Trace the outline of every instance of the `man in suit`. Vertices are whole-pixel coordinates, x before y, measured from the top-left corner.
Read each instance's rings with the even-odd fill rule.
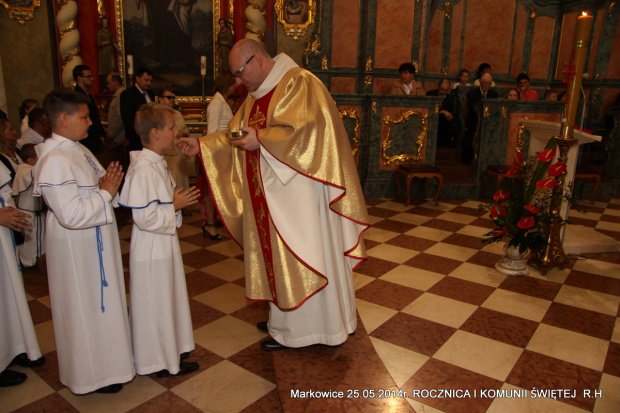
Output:
[[[90,91],[93,85],[94,77],[88,65],[78,65],[72,70],[73,77],[76,82],[75,91],[87,96],[88,100],[89,117],[92,123],[88,130],[88,136],[84,139],[79,142],[87,147],[93,154],[95,154],[104,148],[105,132],[100,120],[96,103]]]
[[[150,89],[153,77],[153,73],[148,68],[141,68],[136,71],[135,80],[135,84],[123,92],[120,96],[121,117],[125,128],[125,137],[129,142],[128,151],[142,150],[143,146],[135,129],[134,125],[136,113],[143,104],[154,101],[154,94]]]
[[[493,79],[490,73],[484,73],[480,79],[480,86],[472,89],[467,93],[465,101],[467,110],[466,121],[466,132],[462,142],[461,161],[465,163],[471,163],[474,157],[474,152],[473,143],[478,123],[478,117],[477,106],[483,98],[498,98],[498,95],[496,91],[490,89],[493,83]]]
[[[427,91],[426,96],[435,96],[443,98],[438,114],[439,116],[438,123],[437,146],[442,147],[452,147],[454,142],[454,116],[456,101],[455,96],[451,94],[450,81],[446,78],[442,78],[438,84],[438,89]]]

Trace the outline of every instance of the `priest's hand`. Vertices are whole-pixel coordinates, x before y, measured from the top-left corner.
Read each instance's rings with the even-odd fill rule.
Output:
[[[0,209],[0,225],[16,231],[21,231],[31,226],[27,218],[31,218],[31,215],[18,210],[11,207],[4,207]]]
[[[187,189],[181,187],[174,190],[173,205],[176,211],[190,205],[197,203],[200,192],[196,187],[191,187]]]
[[[198,155],[200,153],[200,149],[198,139],[194,138],[179,138],[177,141],[177,146],[182,153],[188,156]]]
[[[260,146],[255,129],[250,127],[242,127],[240,131],[244,131],[248,133],[244,138],[233,141],[230,142],[236,146],[247,151],[253,151],[258,150]]]
[[[112,162],[108,167],[104,176],[100,179],[99,184],[99,188],[106,191],[114,198],[122,181],[124,174],[122,171],[122,166],[117,162]]]

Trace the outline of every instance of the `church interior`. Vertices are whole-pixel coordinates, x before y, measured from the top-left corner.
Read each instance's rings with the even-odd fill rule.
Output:
[[[207,19],[198,35],[193,30],[186,60],[163,56],[157,42],[163,42],[175,20],[157,21],[150,8],[166,8],[178,1],[80,0],[0,0],[0,106],[17,129],[20,103],[30,97],[40,102],[56,86],[73,86],[72,67],[88,64],[95,75],[93,92],[104,125],[111,96],[100,68],[96,39],[101,17],[106,16],[115,41],[115,69],[131,85],[134,70],[144,65],[154,72],[153,89],[172,86],[193,137],[202,134],[213,79],[221,65],[216,42],[220,19],[226,19],[236,39],[252,38],[264,43],[271,54],[285,53],[319,78],[331,93],[347,131],[372,226],[363,235],[369,259],[353,270],[359,324],[355,333],[340,347],[317,346],[268,352],[259,345],[268,335],[255,326],[268,318],[268,304],[246,300],[243,251],[221,227],[222,242],[203,237],[198,207],[191,209],[178,231],[184,263],[196,346],[191,358],[201,363],[199,371],[180,377],[137,376],[118,394],[73,395],[59,380],[49,293],[44,265],[23,269],[25,289],[45,365],[36,368],[10,367],[29,376],[20,386],[0,388],[0,412],[313,412],[324,411],[397,412],[620,412],[620,63],[620,4],[613,0],[193,0],[192,24]],[[546,91],[567,91],[578,23],[583,11],[593,20],[586,36],[582,88],[574,94],[577,111],[574,133],[584,140],[573,146],[572,190],[579,204],[566,212],[571,227],[584,229],[565,236],[563,260],[547,271],[529,265],[527,276],[498,273],[495,266],[504,254],[503,243],[485,244],[481,241],[490,230],[490,214],[478,208],[494,194],[507,171],[493,168],[512,164],[516,150],[535,155],[538,129],[565,121],[566,100],[545,101]],[[478,86],[457,86],[450,92],[455,103],[450,139],[440,136],[442,96],[400,96],[391,93],[402,63],[413,63],[425,93],[439,88],[442,78],[456,84],[461,68],[469,69],[471,84],[481,63],[489,64],[498,98],[485,98],[475,108],[477,122],[471,134],[472,157],[463,160],[463,144],[467,139],[467,93]],[[131,216],[120,208],[117,215],[128,297]],[[539,100],[508,100],[520,73],[526,73]],[[439,179],[406,180],[401,166],[415,164]],[[247,92],[239,88],[229,101],[237,108]],[[102,162],[123,156],[108,150],[98,156]],[[301,15],[286,13],[294,7],[301,7]]]

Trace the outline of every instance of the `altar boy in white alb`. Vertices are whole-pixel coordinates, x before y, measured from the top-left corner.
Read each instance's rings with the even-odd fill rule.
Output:
[[[183,361],[179,358],[195,348],[184,268],[176,228],[181,226],[182,220],[181,208],[196,203],[199,192],[195,187],[176,189],[176,185],[167,168],[163,153],[173,147],[177,132],[174,112],[170,107],[155,103],[148,103],[136,113],[135,127],[144,149],[130,152],[130,164],[120,198],[120,204],[132,209],[133,225],[130,252],[130,277],[132,334],[136,371],[140,376],[156,372],[159,377],[188,374],[200,368],[198,363]]]
[[[120,391],[123,384],[135,377],[119,240],[112,203],[124,175],[118,162],[112,162],[106,171],[88,149],[78,142],[87,136],[90,123],[87,97],[67,89],[56,89],[46,96],[43,105],[53,129],[52,137],[36,147],[39,158],[34,170],[33,196],[43,196],[49,208],[46,220],[46,252],[49,288],[59,369],[60,382],[77,395],[91,392],[112,393]]]
[[[24,162],[17,167],[13,184],[13,195],[16,199],[16,204],[19,210],[25,212],[31,216],[29,219],[31,226],[25,231],[24,238],[24,243],[18,247],[20,263],[25,267],[31,267],[36,265],[39,259],[45,252],[44,244],[46,211],[41,197],[33,197],[32,190],[33,172],[33,168],[38,158],[33,144],[26,144],[22,146],[20,154]]]

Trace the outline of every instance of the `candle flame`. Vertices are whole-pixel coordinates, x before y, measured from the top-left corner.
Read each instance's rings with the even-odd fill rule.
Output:
[[[586,11],[582,11],[582,16],[588,16],[588,13]]]

